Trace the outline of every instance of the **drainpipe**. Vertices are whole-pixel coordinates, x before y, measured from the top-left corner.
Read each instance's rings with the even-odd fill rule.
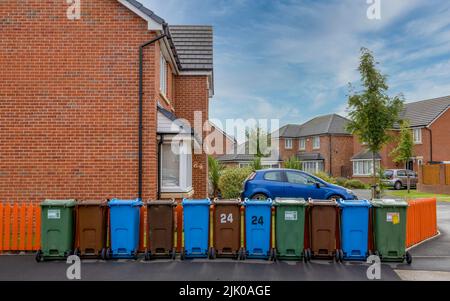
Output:
[[[332,137],[330,133],[329,138],[329,166],[330,176],[332,176]]]
[[[139,156],[138,175],[138,196],[142,201],[142,187],[143,165],[143,52],[144,48],[166,37],[166,34],[162,34],[151,40],[143,44],[139,48],[139,128],[138,132],[139,142],[139,151],[138,158]]]
[[[161,178],[162,172],[161,159],[162,145],[164,141],[164,136],[163,134],[159,134],[158,148],[157,153],[157,158],[158,162],[157,164],[158,168],[157,177],[157,197],[159,201],[161,198]]]
[[[433,162],[433,139],[432,130],[428,127],[425,128],[429,131],[430,137],[430,162]]]

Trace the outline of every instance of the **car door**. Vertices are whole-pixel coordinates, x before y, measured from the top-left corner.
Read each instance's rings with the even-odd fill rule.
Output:
[[[322,199],[325,197],[326,191],[321,189],[316,186],[317,181],[312,177],[311,177],[306,174],[300,172],[292,171],[285,171],[287,186],[286,197],[298,198],[302,198],[309,199],[307,198],[318,199]]]
[[[267,171],[263,176],[264,184],[264,188],[268,190],[271,194],[271,197],[275,198],[278,197],[286,197],[286,188],[287,184],[284,180],[284,175],[283,171]]]
[[[398,170],[397,173],[397,178],[402,184],[402,186],[405,186],[407,182],[407,177],[406,170]]]
[[[418,181],[417,176],[417,175],[414,171],[410,170],[409,169],[408,173],[410,177],[410,184],[413,188],[414,187],[416,186]]]

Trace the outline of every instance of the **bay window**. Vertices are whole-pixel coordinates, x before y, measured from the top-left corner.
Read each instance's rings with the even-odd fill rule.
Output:
[[[324,162],[322,161],[303,161],[301,162],[302,166],[302,170],[309,173],[315,173],[324,171]]]
[[[162,192],[186,192],[192,189],[192,158],[191,145],[190,141],[182,140],[173,140],[168,142],[164,142],[161,147],[161,188]]]
[[[373,174],[373,163],[372,159],[368,159],[366,160],[357,160],[353,161],[353,175],[358,176],[372,176]],[[376,160],[376,169],[379,170],[380,168],[380,159]]]

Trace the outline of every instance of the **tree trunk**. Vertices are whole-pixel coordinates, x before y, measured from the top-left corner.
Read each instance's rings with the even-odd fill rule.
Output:
[[[374,199],[378,198],[377,187],[376,173],[375,156],[375,152],[372,152],[372,161],[373,167],[372,165],[373,171],[373,184],[372,193],[373,199]]]
[[[409,195],[410,191],[410,177],[409,170],[407,170],[407,192]]]

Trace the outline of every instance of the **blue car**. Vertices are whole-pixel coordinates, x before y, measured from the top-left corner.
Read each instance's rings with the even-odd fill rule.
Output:
[[[254,172],[245,180],[242,194],[241,195],[242,199],[274,199],[278,197],[286,198],[323,199],[335,199],[354,200],[358,199],[354,192],[350,190],[340,186],[328,183],[321,179],[306,172],[288,169],[268,169]]]

